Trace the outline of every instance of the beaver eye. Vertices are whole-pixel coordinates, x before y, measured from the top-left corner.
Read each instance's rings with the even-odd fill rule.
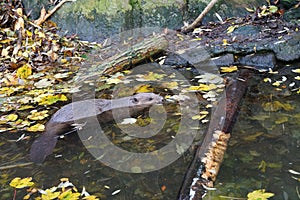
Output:
[[[150,101],[152,101],[154,99],[151,97],[147,99]]]
[[[138,99],[137,98],[133,98],[132,102],[134,103],[138,103]]]

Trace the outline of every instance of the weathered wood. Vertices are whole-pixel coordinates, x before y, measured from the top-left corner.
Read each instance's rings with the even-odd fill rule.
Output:
[[[136,64],[148,59],[161,52],[167,49],[168,45],[168,40],[162,35],[156,35],[139,41],[134,44],[124,44],[121,50],[117,49],[116,54],[110,55],[106,57],[100,54],[105,54],[105,49],[101,49],[97,52],[92,52],[96,56],[89,58],[88,62],[83,65],[83,69],[79,73],[79,75],[75,77],[75,81],[80,81],[90,79],[94,79],[100,77],[104,75],[110,75],[115,73],[126,69],[135,65]],[[111,52],[111,49],[106,50]]]
[[[251,72],[248,70],[241,70],[239,75],[236,79],[227,78],[226,89],[226,97],[222,98],[212,116],[209,127],[202,143],[197,149],[193,160],[187,172],[179,194],[179,200],[200,200],[205,196],[207,189],[212,187],[217,175],[225,153],[230,136],[231,131],[237,115],[239,105],[247,89],[247,82],[250,77]],[[222,115],[226,112],[226,116]]]

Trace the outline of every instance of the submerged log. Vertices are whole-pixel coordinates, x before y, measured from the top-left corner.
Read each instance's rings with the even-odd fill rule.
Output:
[[[248,87],[247,83],[250,78],[251,71],[243,68],[240,72],[237,78],[228,78],[226,82],[226,96],[220,100],[216,109],[212,114],[212,118],[208,129],[201,145],[197,149],[193,160],[187,172],[179,193],[179,200],[201,200],[207,192],[207,189],[212,188],[224,156],[230,136],[238,111],[239,105]],[[226,111],[226,116],[223,116],[224,110]]]

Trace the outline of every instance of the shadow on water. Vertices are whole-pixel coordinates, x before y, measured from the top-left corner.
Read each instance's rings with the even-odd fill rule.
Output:
[[[293,179],[288,170],[300,171],[300,157],[299,153],[300,137],[300,98],[297,94],[285,95],[273,92],[273,87],[263,83],[257,75],[251,85],[244,101],[232,134],[227,152],[215,185],[218,190],[209,192],[207,199],[219,199],[218,195],[236,197],[246,197],[247,193],[262,188],[269,192],[275,193],[274,200],[298,199],[296,188],[300,186],[298,181]],[[158,171],[140,174],[123,173],[105,166],[93,158],[82,144],[78,136],[74,134],[59,141],[54,153],[41,165],[34,164],[26,166],[1,170],[1,183],[0,199],[12,199],[13,190],[8,183],[15,177],[33,177],[39,188],[49,188],[58,184],[60,178],[68,177],[72,183],[79,187],[85,186],[88,192],[99,196],[103,199],[176,199],[182,181],[186,170],[192,157],[192,151],[189,151],[183,156],[172,164]],[[23,140],[16,143],[15,139],[24,133],[12,134],[7,132],[1,134],[1,167],[15,164],[29,162],[28,154],[32,140]],[[289,110],[284,107],[273,110],[266,103],[280,101],[284,105],[289,104],[294,108]],[[107,125],[108,135],[114,140],[118,141],[118,137],[112,137],[111,127],[115,124]],[[168,142],[169,135],[160,136],[160,141],[164,141],[162,145]],[[129,145],[136,149],[136,141]],[[27,133],[26,135],[32,136],[35,134]],[[23,194],[20,190],[18,197]],[[119,193],[113,194],[119,189]]]

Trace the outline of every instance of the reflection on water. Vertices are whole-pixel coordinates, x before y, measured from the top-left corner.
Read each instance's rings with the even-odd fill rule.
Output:
[[[269,192],[275,193],[274,200],[298,199],[296,188],[300,186],[299,182],[293,179],[288,170],[300,171],[300,157],[299,153],[300,137],[300,103],[298,94],[286,95],[276,95],[272,87],[262,83],[258,84],[261,77],[257,77],[250,88],[241,108],[240,114],[235,125],[227,152],[215,185],[217,191],[210,191],[206,199],[219,199],[218,195],[237,197],[246,197],[247,193],[262,188]],[[192,156],[192,150],[172,164],[158,171],[142,174],[123,173],[107,167],[95,160],[84,147],[77,136],[73,135],[60,140],[53,155],[49,156],[43,165],[31,165],[3,170],[1,170],[1,183],[0,199],[12,199],[13,189],[9,187],[9,183],[15,176],[25,177],[32,176],[39,188],[47,188],[57,185],[61,177],[67,177],[80,191],[84,185],[89,193],[97,195],[103,199],[176,199],[181,183]],[[1,152],[1,165],[5,166],[17,163],[28,163],[28,153],[32,140],[26,141],[14,142],[21,134],[2,133],[0,146]],[[279,101],[283,105],[290,104],[293,108],[282,107],[269,109],[265,103]],[[160,135],[159,140],[167,144],[170,133],[164,136]],[[119,142],[118,137],[114,137],[110,131],[109,136]],[[136,149],[138,142],[133,142],[132,146]],[[22,191],[17,194],[21,199]],[[61,154],[63,157],[54,157]]]

